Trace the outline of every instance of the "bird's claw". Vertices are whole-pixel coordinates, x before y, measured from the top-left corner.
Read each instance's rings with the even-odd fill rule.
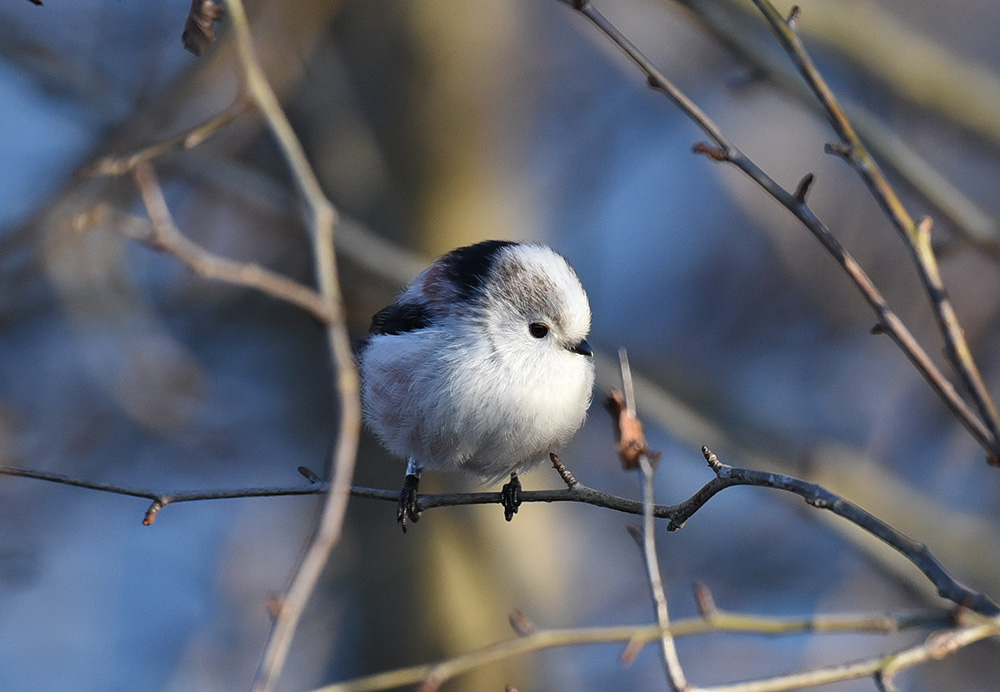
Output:
[[[510,481],[502,486],[501,493],[501,503],[504,509],[504,514],[506,521],[510,522],[522,503],[522,488],[518,477],[516,473],[512,473]]]
[[[420,509],[418,499],[419,476],[411,474],[407,474],[400,494],[397,512],[397,520],[405,534],[406,530],[407,519],[415,523],[419,520],[420,514]]]

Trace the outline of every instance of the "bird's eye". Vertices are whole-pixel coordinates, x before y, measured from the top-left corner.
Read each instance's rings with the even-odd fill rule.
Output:
[[[540,339],[545,337],[549,331],[549,327],[543,323],[536,322],[529,325],[529,333],[535,338]]]

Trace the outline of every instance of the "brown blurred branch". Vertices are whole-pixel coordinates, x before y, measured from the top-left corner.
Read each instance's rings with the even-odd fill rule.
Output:
[[[984,622],[955,626],[951,617],[933,613],[868,617],[862,616],[822,616],[804,619],[777,619],[733,614],[715,610],[710,616],[674,621],[669,628],[670,637],[681,637],[718,633],[742,633],[773,636],[805,632],[893,632],[912,627],[948,627],[952,628],[931,637],[924,643],[892,654],[854,663],[820,668],[805,672],[740,683],[707,687],[687,687],[688,692],[757,692],[789,690],[872,676],[886,676],[928,660],[940,658],[982,639],[1000,634],[1000,623]],[[500,642],[440,662],[387,671],[318,688],[312,692],[370,692],[417,684],[421,692],[437,690],[443,683],[479,666],[541,650],[552,648],[611,642],[627,642],[622,662],[629,663],[643,646],[664,636],[664,630],[657,626],[604,627],[528,631],[519,638]]]
[[[779,184],[741,151],[697,105],[660,73],[639,49],[588,0],[561,0],[582,14],[609,39],[622,50],[645,75],[650,88],[662,93],[705,133],[713,144],[698,143],[693,150],[714,160],[733,164],[789,211],[813,234],[844,270],[878,318],[877,329],[892,339],[957,418],[993,459],[1000,455],[1000,443],[989,426],[982,421],[935,364],[899,317],[895,314],[870,278],[807,204],[802,193],[801,199]]]
[[[132,171],[140,164],[147,163],[175,149],[190,149],[195,147],[217,131],[230,123],[251,108],[251,102],[242,95],[238,95],[231,105],[222,111],[189,129],[132,153],[124,155],[107,155],[95,161],[82,169],[79,174],[87,176],[119,176]]]
[[[133,173],[152,224],[147,233],[133,225],[125,226],[125,231],[129,236],[146,244],[154,249],[174,255],[199,276],[222,281],[258,290],[277,299],[286,301],[308,312],[322,322],[330,323],[334,316],[328,305],[318,293],[303,284],[271,271],[257,264],[240,262],[218,256],[201,247],[183,235],[175,224],[154,171],[148,163],[140,162],[135,165]]]
[[[840,145],[831,145],[827,148],[842,155],[858,172],[885,213],[905,240],[933,308],[945,343],[945,351],[952,366],[958,373],[990,433],[993,442],[986,449],[1000,461],[1000,416],[970,351],[956,313],[943,284],[930,239],[931,222],[929,218],[915,222],[869,152],[802,44],[792,22],[785,19],[768,0],[752,0],[770,24],[779,41],[823,107],[834,130],[841,141]],[[796,6],[792,13],[798,14]]]
[[[256,673],[253,686],[254,692],[267,692],[274,688],[283,666],[301,615],[333,548],[340,539],[349,498],[360,433],[361,413],[358,377],[349,340],[335,258],[334,235],[337,213],[325,195],[301,145],[255,55],[248,20],[241,0],[227,0],[228,15],[231,20],[242,74],[247,94],[261,113],[285,158],[304,199],[319,292],[332,318],[327,324],[327,340],[333,368],[339,415],[336,440],[330,464],[330,488],[307,548],[299,563],[283,596]]]

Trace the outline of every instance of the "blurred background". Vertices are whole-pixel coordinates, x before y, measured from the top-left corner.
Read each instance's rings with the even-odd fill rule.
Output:
[[[1000,475],[888,338],[869,334],[876,319],[816,240],[735,169],[690,153],[701,134],[583,19],[557,0],[341,0],[250,3],[257,53],[343,220],[337,243],[351,328],[362,339],[371,316],[434,256],[485,237],[546,241],[568,257],[590,294],[600,393],[619,382],[614,352],[626,346],[639,379],[638,406],[653,447],[664,452],[657,476],[657,501],[678,503],[711,478],[698,449],[707,444],[728,464],[786,472],[821,483],[924,542],[958,579],[1000,597]],[[225,21],[219,43],[199,59],[182,50],[180,37],[189,2],[49,1],[43,6],[11,0],[0,11],[0,459],[7,464],[162,491],[295,484],[299,464],[322,470],[336,421],[322,328],[308,315],[257,293],[197,278],[174,259],[125,238],[121,228],[146,218],[132,179],[74,175],[101,155],[128,153],[172,136],[229,106],[237,92],[237,71]],[[140,525],[146,501],[0,475],[0,674],[3,690],[241,690],[249,686],[268,628],[267,598],[282,589],[315,519],[317,498],[247,499],[168,506],[151,528]],[[353,500],[345,532],[300,628],[278,689],[294,690],[453,655],[511,636],[506,614],[518,607],[541,628],[653,622],[641,556],[625,529],[635,518],[583,505],[526,505],[509,525],[498,506],[433,510],[403,536],[390,503]],[[955,2],[802,1],[801,34],[916,214],[932,214],[944,279],[988,386],[1000,392],[1000,290],[997,181],[1000,162],[1000,6],[991,0]],[[905,246],[847,164],[822,152],[833,133],[807,99],[749,1],[604,0],[597,5],[750,156],[789,189],[810,170],[818,176],[809,202],[872,277],[933,357],[943,346]],[[696,613],[689,585],[704,581],[723,609],[767,615],[884,611],[942,605],[921,575],[848,526],[773,491],[734,488],[717,497],[679,532],[656,535],[674,617]],[[311,260],[298,197],[279,152],[256,114],[248,112],[193,150],[170,152],[153,162],[179,228],[211,251],[311,282]],[[694,684],[722,683],[870,656],[922,641],[924,632],[891,636],[702,637],[678,642],[681,660]],[[487,667],[447,684],[447,690],[632,690],[665,685],[654,646],[623,669],[618,644],[549,651]],[[596,402],[585,427],[561,456],[584,484],[636,497],[639,479],[619,469],[610,420]],[[984,690],[996,685],[997,642],[985,642],[900,677],[904,690]],[[396,490],[405,468],[364,436],[356,484]],[[422,490],[472,489],[466,479],[426,475]],[[542,468],[522,478],[527,489],[561,486],[552,470]],[[833,687],[845,691],[874,689],[863,680]]]

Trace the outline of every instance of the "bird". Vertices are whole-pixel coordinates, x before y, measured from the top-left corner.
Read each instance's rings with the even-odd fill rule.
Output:
[[[583,423],[590,404],[594,380],[593,352],[588,342],[591,312],[586,292],[573,267],[562,255],[542,244],[487,240],[452,250],[440,257],[411,281],[392,303],[375,314],[359,357],[363,417],[367,426],[390,453],[408,461],[396,516],[403,529],[419,519],[418,487],[423,470],[462,471],[487,484],[511,476],[501,493],[506,520],[510,521],[521,503],[520,473],[534,467],[568,442]]]

